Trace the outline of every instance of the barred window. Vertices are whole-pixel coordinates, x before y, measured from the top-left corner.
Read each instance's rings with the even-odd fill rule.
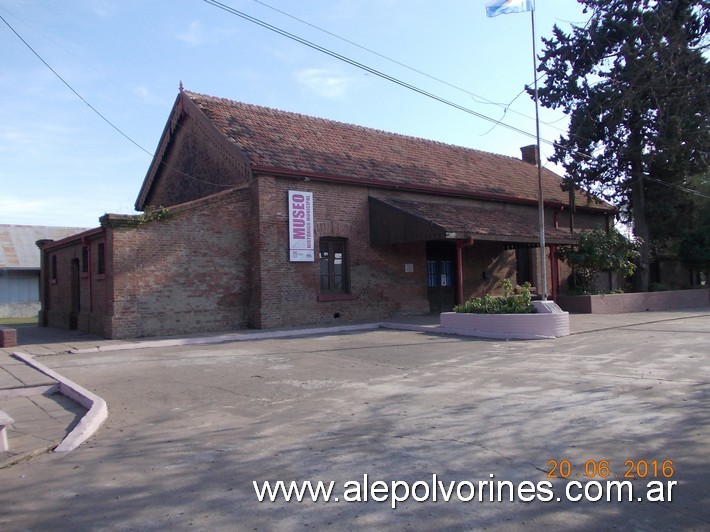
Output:
[[[349,293],[348,266],[347,259],[347,239],[327,237],[322,237],[319,241],[320,283],[321,294],[345,294]]]

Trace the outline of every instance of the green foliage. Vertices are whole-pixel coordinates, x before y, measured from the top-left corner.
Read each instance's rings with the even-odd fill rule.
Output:
[[[163,221],[167,220],[171,218],[173,214],[168,208],[161,206],[156,207],[154,206],[147,206],[143,213],[135,217],[137,221],[137,225],[143,225],[150,222],[155,221]]]
[[[698,228],[687,233],[681,238],[679,249],[679,257],[686,266],[710,273],[710,234],[707,226],[703,228]]]
[[[460,313],[497,314],[517,314],[536,313],[537,311],[531,303],[530,284],[526,282],[521,288],[519,294],[515,294],[513,286],[509,279],[504,279],[501,283],[504,293],[503,297],[497,297],[489,295],[477,298],[470,299],[462,304],[454,307],[452,311]]]
[[[33,317],[11,318],[0,318],[0,325],[20,327],[18,326],[37,326],[38,322],[37,317]]]
[[[551,160],[562,165],[571,179],[568,185],[584,188],[611,201],[634,222],[634,233],[643,240],[639,264],[641,277],[647,285],[651,247],[654,241],[679,237],[687,225],[688,177],[705,173],[710,163],[710,66],[707,50],[710,23],[710,4],[705,0],[630,1],[626,0],[579,0],[591,17],[585,25],[573,26],[569,34],[555,25],[551,39],[545,39],[539,69],[545,81],[538,94],[542,106],[563,110],[569,117],[569,130],[555,144],[555,153]]]
[[[598,272],[619,272],[625,277],[632,276],[636,268],[635,262],[639,256],[638,248],[640,244],[637,240],[630,240],[615,229],[608,232],[601,229],[582,231],[578,244],[573,246],[560,246],[557,251],[557,257],[566,262],[574,268],[580,292],[586,294],[594,293],[594,283]]]
[[[710,202],[705,196],[710,196],[710,171],[703,176],[696,176],[689,181],[689,186],[706,195],[704,196],[694,196],[691,206],[686,211],[686,216],[688,227],[682,231],[679,241],[679,247],[678,254],[681,261],[686,267],[710,273]]]
[[[151,206],[147,206],[143,213],[136,215],[111,215],[107,214],[100,218],[101,226],[112,227],[139,227],[157,221],[167,221],[175,216],[174,212],[168,208],[161,206],[157,207]]]

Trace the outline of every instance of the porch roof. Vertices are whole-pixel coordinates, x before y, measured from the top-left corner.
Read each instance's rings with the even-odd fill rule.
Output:
[[[531,209],[527,211],[515,210],[504,204],[493,204],[489,206],[467,205],[403,199],[380,199],[370,196],[369,201],[370,227],[370,241],[373,246],[379,246],[429,240],[460,239],[467,239],[502,242],[508,244],[535,244],[539,242],[539,235],[537,211]],[[566,231],[545,225],[545,244],[559,245],[576,243],[577,238]]]

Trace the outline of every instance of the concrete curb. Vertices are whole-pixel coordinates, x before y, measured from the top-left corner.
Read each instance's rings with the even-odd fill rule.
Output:
[[[207,337],[189,338],[178,338],[155,340],[149,340],[106,345],[89,348],[79,348],[70,350],[70,354],[86,354],[104,352],[150,348],[171,347],[191,345],[212,344],[266,339],[305,336],[328,333],[334,333],[369,330],[380,328],[380,323],[363,324],[333,327],[325,327],[305,329],[268,331],[270,332],[231,333]]]
[[[54,452],[70,452],[74,450],[96,432],[108,417],[108,410],[106,402],[101,398],[70,380],[64,377],[37,361],[29,355],[24,353],[12,353],[15,357],[44,374],[56,380],[59,384],[59,392],[86,408],[87,412],[75,427],[54,450]]]

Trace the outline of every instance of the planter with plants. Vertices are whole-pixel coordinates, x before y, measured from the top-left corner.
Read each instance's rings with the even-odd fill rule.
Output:
[[[539,339],[559,337],[569,335],[569,314],[561,310],[553,301],[532,301],[527,282],[516,294],[510,281],[506,279],[501,283],[505,294],[501,297],[487,296],[472,299],[454,307],[453,312],[442,313],[440,317],[442,329],[448,333],[486,338],[505,339]]]

